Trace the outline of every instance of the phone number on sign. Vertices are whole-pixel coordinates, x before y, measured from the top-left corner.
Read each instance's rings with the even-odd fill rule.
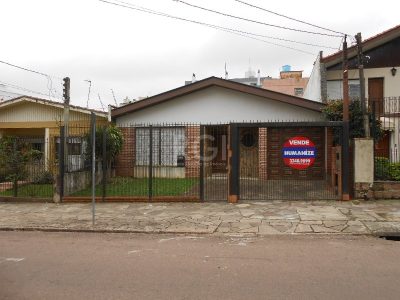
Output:
[[[307,164],[311,163],[311,159],[300,159],[293,158],[289,159],[289,162],[292,164]]]

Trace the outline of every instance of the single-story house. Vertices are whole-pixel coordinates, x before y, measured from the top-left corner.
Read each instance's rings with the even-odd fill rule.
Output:
[[[56,160],[57,151],[60,140],[60,127],[64,124],[63,120],[64,104],[59,102],[52,101],[29,96],[23,96],[0,102],[0,138],[4,136],[15,136],[21,138],[35,149],[43,152],[43,163],[47,171],[53,167]],[[108,121],[107,113],[80,107],[78,106],[70,105],[69,124],[69,138],[67,143],[68,151],[68,161],[70,170],[79,169],[83,163],[83,154],[84,148],[82,136],[88,130],[90,122],[90,116],[93,111],[96,115],[96,120],[97,124],[106,124]]]
[[[234,149],[230,149],[230,125],[239,123],[238,150],[240,154],[240,178],[269,180],[301,180],[305,181],[328,180],[331,170],[332,131],[327,127],[311,125],[325,121],[321,111],[326,104],[257,87],[215,77],[210,77],[163,93],[113,109],[111,113],[113,121],[124,133],[124,146],[115,164],[117,176],[147,177],[150,162],[154,167],[152,176],[186,178],[204,176],[210,178],[225,178],[229,168],[226,162]],[[305,149],[310,156],[303,160],[290,155],[295,152],[282,152],[285,150],[301,151]],[[203,160],[204,169],[199,168]]]

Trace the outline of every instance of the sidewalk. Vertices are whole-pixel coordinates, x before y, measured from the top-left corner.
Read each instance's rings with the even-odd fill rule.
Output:
[[[326,201],[267,201],[263,202],[259,201],[246,202],[238,204],[218,203],[96,203],[96,224],[92,228],[91,204],[21,203],[0,203],[0,230],[96,231],[101,232],[131,232],[164,233],[219,234],[241,235],[246,234],[262,235],[279,234],[360,234],[400,233],[400,200],[383,200],[379,201],[356,201],[348,202]]]

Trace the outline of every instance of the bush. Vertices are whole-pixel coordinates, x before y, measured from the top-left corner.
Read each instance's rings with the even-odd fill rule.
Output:
[[[391,166],[390,167],[389,172],[391,179],[396,181],[400,181],[400,163],[393,163],[389,165]]]
[[[33,183],[36,184],[51,184],[54,182],[54,178],[52,173],[48,171],[44,171],[36,175],[33,179]]]
[[[384,157],[376,157],[375,160],[375,178],[378,180],[389,180],[400,181],[400,163],[390,163],[389,159]]]
[[[375,160],[375,175],[376,179],[381,180],[386,180],[390,179],[389,168],[390,170],[390,163],[388,158],[384,157],[376,157]]]

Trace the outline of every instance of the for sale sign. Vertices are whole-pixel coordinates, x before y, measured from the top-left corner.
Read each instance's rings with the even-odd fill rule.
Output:
[[[282,153],[284,162],[286,165],[299,170],[307,169],[308,167],[312,166],[315,160],[316,156],[316,149],[314,144],[309,138],[301,136],[297,136],[288,139],[283,146]]]

